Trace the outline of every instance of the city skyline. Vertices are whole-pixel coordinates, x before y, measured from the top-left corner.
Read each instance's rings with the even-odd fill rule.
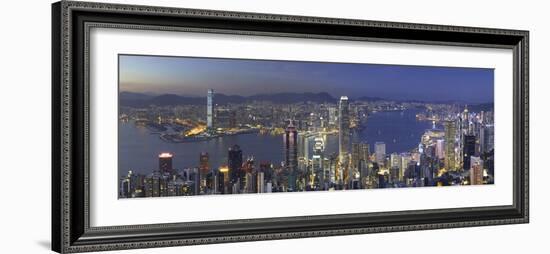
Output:
[[[422,101],[426,98],[491,101],[493,80],[479,78],[480,70],[462,69],[464,77],[455,77],[457,69],[433,67],[390,66],[278,61],[258,61],[226,59],[175,58],[184,60],[185,66],[178,62],[169,64],[166,69],[158,70],[154,68],[142,73],[146,76],[152,71],[158,76],[157,85],[147,85],[149,90],[161,89],[170,80],[202,80],[201,88],[173,83],[179,90],[191,95],[196,88],[200,93],[197,97],[157,96],[146,100],[138,94],[119,96],[119,170],[119,198],[287,192],[326,191],[437,186],[481,185],[494,183],[494,122],[493,105],[473,105],[466,103]],[[394,81],[376,88],[391,94],[406,93],[410,101],[380,99],[367,84],[372,71],[381,79],[392,77]],[[257,96],[247,100],[242,97],[255,93],[259,84],[263,85],[261,93],[278,93],[278,96]],[[300,84],[290,85],[298,72],[302,72]],[[270,91],[271,85],[261,82],[266,77],[276,88],[280,91]],[[217,80],[230,71],[235,79]],[[321,76],[333,81],[325,84],[318,80]],[[492,76],[492,70],[482,70],[483,76]],[[441,83],[454,85],[455,92],[446,88]],[[127,65],[137,65],[121,61],[122,69],[128,70]],[[310,71],[325,73],[320,76],[308,75]],[[223,84],[225,90],[219,91],[217,84]],[[439,75],[444,75],[445,79],[433,79]],[[173,58],[162,57],[162,62]],[[121,83],[119,93],[125,89]],[[186,67],[194,70],[191,75]],[[455,85],[467,81],[467,85]],[[448,71],[455,74],[445,76]]]
[[[351,100],[361,97],[376,97],[393,100],[418,100],[432,102],[446,102],[451,101],[470,104],[492,103],[494,99],[494,69],[424,66],[417,66],[345,63],[263,60],[210,58],[163,56],[119,55],[119,91],[152,94],[174,94],[193,97],[204,97],[204,87],[208,87],[221,94],[230,95],[251,96],[261,94],[290,92],[294,93],[325,92],[336,98],[347,95]]]

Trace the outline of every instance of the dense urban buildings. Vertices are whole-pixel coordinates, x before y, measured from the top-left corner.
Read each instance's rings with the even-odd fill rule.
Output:
[[[161,57],[128,56],[121,60],[121,79],[119,95],[119,180],[119,198],[289,192],[324,191],[439,186],[485,185],[494,183],[495,136],[492,71],[467,68],[383,66],[362,64],[352,64],[186,58],[173,58],[169,61]],[[167,75],[161,79],[146,79],[153,70]],[[371,97],[374,93],[396,98]],[[454,93],[446,92],[443,87],[452,86]],[[134,61],[147,60],[137,65]],[[132,77],[139,72],[139,79]],[[270,92],[267,88],[279,89]]]
[[[196,150],[196,166],[182,168],[172,162],[176,155],[171,151],[157,151],[158,167],[147,174],[139,173],[131,169],[121,176],[119,198],[225,194],[285,192],[332,190],[490,184],[494,182],[494,129],[492,110],[469,111],[456,104],[405,103],[388,101],[350,101],[345,95],[333,104],[327,102],[319,105],[309,102],[274,105],[266,102],[254,102],[255,111],[247,115],[239,114],[246,105],[236,103],[216,106],[213,90],[209,88],[206,95],[206,105],[204,115],[191,113],[197,111],[200,105],[190,105],[187,109],[178,107],[159,108],[155,107],[143,108],[125,107],[120,117],[121,121],[160,135],[160,141],[176,145],[211,141],[221,138],[243,135],[282,137],[282,147],[271,153],[282,153],[282,161],[255,161],[254,151],[242,151],[248,147],[248,143],[236,143],[226,148],[225,161],[212,160],[209,151]],[[357,133],[369,128],[369,117],[386,112],[408,112],[414,109],[416,122],[429,122],[429,127],[418,138],[417,144],[406,150],[387,152],[387,142],[371,140],[373,151],[365,140],[355,141]],[[336,138],[337,147],[330,153],[327,148],[328,140]],[[235,117],[217,118],[219,110]],[[177,115],[176,111],[189,116],[184,119]],[[201,118],[207,123],[204,127]]]

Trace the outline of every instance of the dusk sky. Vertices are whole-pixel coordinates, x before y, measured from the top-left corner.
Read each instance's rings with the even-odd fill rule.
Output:
[[[285,92],[327,92],[335,97],[345,95],[351,98],[365,96],[399,100],[447,101],[449,100],[470,103],[480,103],[493,102],[494,86],[494,69],[414,66],[344,63],[286,61],[203,58],[154,56],[119,55],[119,91],[162,94],[168,93],[189,96],[205,97],[207,89],[212,88],[217,93],[246,96],[258,94]]]

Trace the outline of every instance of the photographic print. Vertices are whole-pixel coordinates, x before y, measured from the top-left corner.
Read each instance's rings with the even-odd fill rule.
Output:
[[[429,66],[238,59],[120,54],[118,58],[119,77],[118,164],[118,198],[290,192],[360,190],[388,188],[437,187],[493,184],[495,180],[494,157],[494,69]]]

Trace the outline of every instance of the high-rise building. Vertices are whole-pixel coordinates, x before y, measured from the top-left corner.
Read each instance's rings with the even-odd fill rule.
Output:
[[[159,161],[159,170],[161,174],[168,173],[172,174],[173,172],[172,160],[173,156],[171,153],[162,153],[158,155]]]
[[[479,157],[471,156],[470,159],[470,184],[473,185],[479,185],[483,184],[483,169],[484,165],[483,164],[483,160]]]
[[[349,105],[348,96],[341,96],[339,103],[339,118],[338,116],[339,124],[339,158],[341,165],[348,166],[348,160],[350,144],[351,137],[350,136],[350,126]]]
[[[455,146],[456,124],[452,121],[447,121],[444,123],[445,133],[445,167],[449,170],[456,170]]]
[[[199,166],[201,170],[202,171],[209,171],[209,154],[206,152],[201,152],[199,156]]]
[[[471,157],[476,155],[475,154],[476,139],[474,135],[465,135],[464,137],[463,152],[463,168],[464,170],[468,170],[470,169],[470,165]]]
[[[400,165],[401,171],[400,170],[401,175],[399,177],[402,181],[405,175],[405,172],[408,168],[412,160],[412,155],[409,153],[402,153],[400,154],[401,160],[401,167]]]
[[[127,176],[122,178],[121,182],[120,191],[120,195],[118,195],[122,198],[131,198],[133,193],[134,193],[135,187],[135,178],[132,170],[128,171],[128,172]]]
[[[158,171],[155,171],[149,175],[145,178],[145,196],[148,197],[160,197],[162,192],[161,187],[161,183],[162,179],[161,176]]]
[[[295,185],[296,177],[298,165],[298,160],[297,155],[298,151],[297,146],[298,134],[296,129],[291,120],[289,124],[285,130],[284,137],[284,152],[285,166],[289,173],[288,182],[289,180],[289,188],[294,189]]]
[[[211,129],[214,127],[213,124],[213,110],[214,112],[213,104],[214,90],[212,89],[208,89],[207,98],[207,128]]]
[[[241,178],[244,174],[241,172],[243,161],[242,151],[238,145],[234,145],[228,149],[228,162],[229,180],[230,184],[234,184],[238,183]],[[229,187],[230,190],[233,187]]]
[[[360,143],[353,143],[352,146],[352,159],[353,163],[357,168],[360,171],[365,168],[370,159],[369,148],[369,147],[368,143],[364,143],[362,142]]]
[[[376,161],[379,165],[383,165],[385,161],[386,153],[386,144],[383,142],[376,142],[375,145],[375,153]]]
[[[221,166],[218,171],[219,173],[218,177],[219,191],[221,193],[226,194],[230,193],[231,177],[229,167],[224,165],[225,166]]]
[[[245,175],[245,180],[243,192],[246,193],[256,193],[257,191],[257,185],[256,180],[257,180],[255,172],[246,172]]]
[[[390,156],[390,175],[393,182],[397,181],[397,180],[401,181],[403,173],[400,171],[404,170],[402,168],[402,160],[400,155],[396,153],[392,153]]]
[[[482,129],[480,133],[480,139],[481,153],[489,153],[490,151],[494,149],[494,125],[492,124],[486,124]]]
[[[361,159],[364,160],[365,166],[366,164],[366,163],[370,162],[370,153],[369,144],[367,143],[361,143]]]
[[[306,167],[310,158],[309,153],[309,147],[310,147],[309,143],[309,139],[310,137],[306,135],[303,135],[303,154],[306,164],[305,162]]]
[[[257,193],[264,193],[265,191],[265,173],[261,171],[258,171],[256,175],[256,189]]]
[[[441,160],[443,160],[445,157],[445,140],[443,139],[437,139],[436,144],[435,153],[437,158]]]
[[[329,107],[328,110],[328,123],[330,127],[332,127],[336,126],[338,118],[337,115],[337,109],[334,107]]]
[[[314,184],[318,186],[321,186],[325,179],[324,172],[323,164],[324,156],[324,143],[322,138],[318,137],[315,140],[312,161],[312,170],[315,176],[314,179]]]
[[[210,170],[209,163],[209,154],[206,152],[201,152],[199,158],[199,164],[200,184],[200,190],[201,192],[205,192],[207,181],[206,177]]]

